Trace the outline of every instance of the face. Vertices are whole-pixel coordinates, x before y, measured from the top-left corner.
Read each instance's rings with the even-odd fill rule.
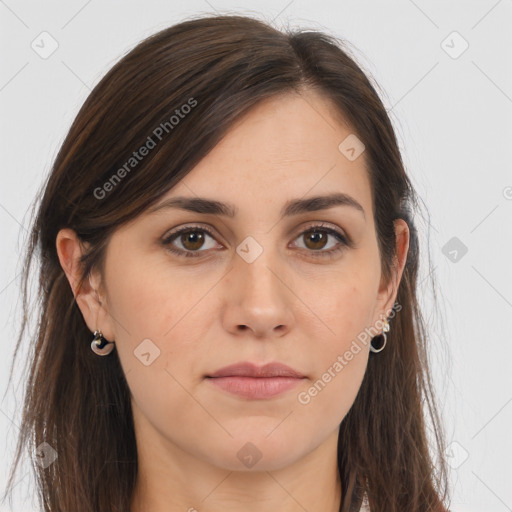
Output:
[[[282,96],[263,102],[246,115],[194,169],[158,203],[162,208],[146,212],[114,233],[107,250],[103,281],[94,285],[102,294],[103,308],[85,297],[78,301],[91,332],[100,327],[106,339],[114,341],[131,391],[138,442],[155,438],[173,453],[181,453],[228,470],[248,470],[247,456],[261,457],[255,468],[266,471],[281,468],[310,453],[335,433],[354,401],[367,367],[369,345],[357,341],[360,334],[375,325],[388,316],[396,296],[393,284],[383,283],[364,153],[352,161],[337,147],[353,132],[332,115],[333,106],[312,92]],[[227,366],[241,362],[286,364],[304,376],[299,379],[277,378],[249,385],[246,377],[215,379],[206,377]],[[179,198],[204,198],[229,205],[234,216],[162,206],[167,199]],[[326,208],[287,208],[292,201],[342,193],[353,202],[333,202]],[[406,224],[397,226],[400,259],[397,280],[401,275],[408,245]]]

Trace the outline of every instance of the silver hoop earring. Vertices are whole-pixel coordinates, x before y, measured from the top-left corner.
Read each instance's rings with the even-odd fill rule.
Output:
[[[94,333],[94,337],[91,343],[91,348],[94,353],[101,356],[105,356],[111,353],[115,346],[115,342],[108,342],[103,336],[100,330],[96,330]]]
[[[370,351],[374,353],[378,353],[382,351],[385,347],[387,342],[387,334],[385,333],[389,332],[390,328],[388,321],[386,320],[385,325],[384,323],[383,331],[380,335],[373,338],[371,343],[370,344]],[[382,344],[379,348],[375,348],[373,345],[373,340],[375,340],[375,338],[379,338],[379,337],[383,338],[383,340]]]

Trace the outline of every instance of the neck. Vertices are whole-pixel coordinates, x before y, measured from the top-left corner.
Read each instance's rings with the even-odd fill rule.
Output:
[[[337,447],[338,431],[336,430],[321,445],[301,459],[279,469],[256,471],[232,471],[217,467],[208,461],[200,459],[182,451],[168,440],[153,444],[138,443],[138,476],[132,500],[131,512],[197,512],[201,511],[220,512],[266,512],[273,509],[282,512],[301,512],[307,511],[339,512],[341,501],[341,485],[337,463]]]

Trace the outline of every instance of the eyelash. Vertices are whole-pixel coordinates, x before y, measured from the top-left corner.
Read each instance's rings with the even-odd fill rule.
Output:
[[[315,251],[311,250],[307,252],[313,253],[314,257],[327,258],[333,257],[346,248],[353,246],[351,239],[332,228],[326,227],[322,224],[315,224],[302,231],[296,238],[308,232],[315,231],[320,231],[332,235],[338,239],[340,243],[335,249],[331,249],[327,251]],[[171,246],[172,241],[183,233],[200,231],[205,232],[215,239],[215,237],[212,231],[208,228],[204,226],[186,226],[174,232],[161,241],[168,251],[181,257],[201,257],[201,252],[207,252],[205,251],[187,251],[175,248]]]

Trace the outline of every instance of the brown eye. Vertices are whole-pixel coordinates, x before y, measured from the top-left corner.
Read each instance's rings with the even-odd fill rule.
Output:
[[[188,231],[181,234],[180,239],[182,245],[185,249],[190,250],[195,250],[200,249],[204,242],[204,235],[199,231]]]
[[[332,228],[325,227],[321,224],[316,226],[312,226],[308,229],[302,232],[296,240],[302,241],[303,247],[299,243],[299,247],[314,255],[316,257],[328,257],[336,255],[340,251],[351,246],[347,238],[336,230]],[[330,238],[335,242],[337,239],[338,243],[331,244],[325,251],[324,249],[328,246]]]
[[[325,232],[317,230],[312,230],[305,232],[304,237],[306,247],[313,250],[319,250],[324,248],[327,243],[329,235]]]
[[[180,256],[193,257],[201,256],[208,251],[207,250],[215,247],[215,243],[210,242],[210,246],[206,243],[208,238],[214,240],[214,237],[210,230],[204,227],[188,226],[169,234],[162,242],[164,246],[167,246],[167,250]]]

